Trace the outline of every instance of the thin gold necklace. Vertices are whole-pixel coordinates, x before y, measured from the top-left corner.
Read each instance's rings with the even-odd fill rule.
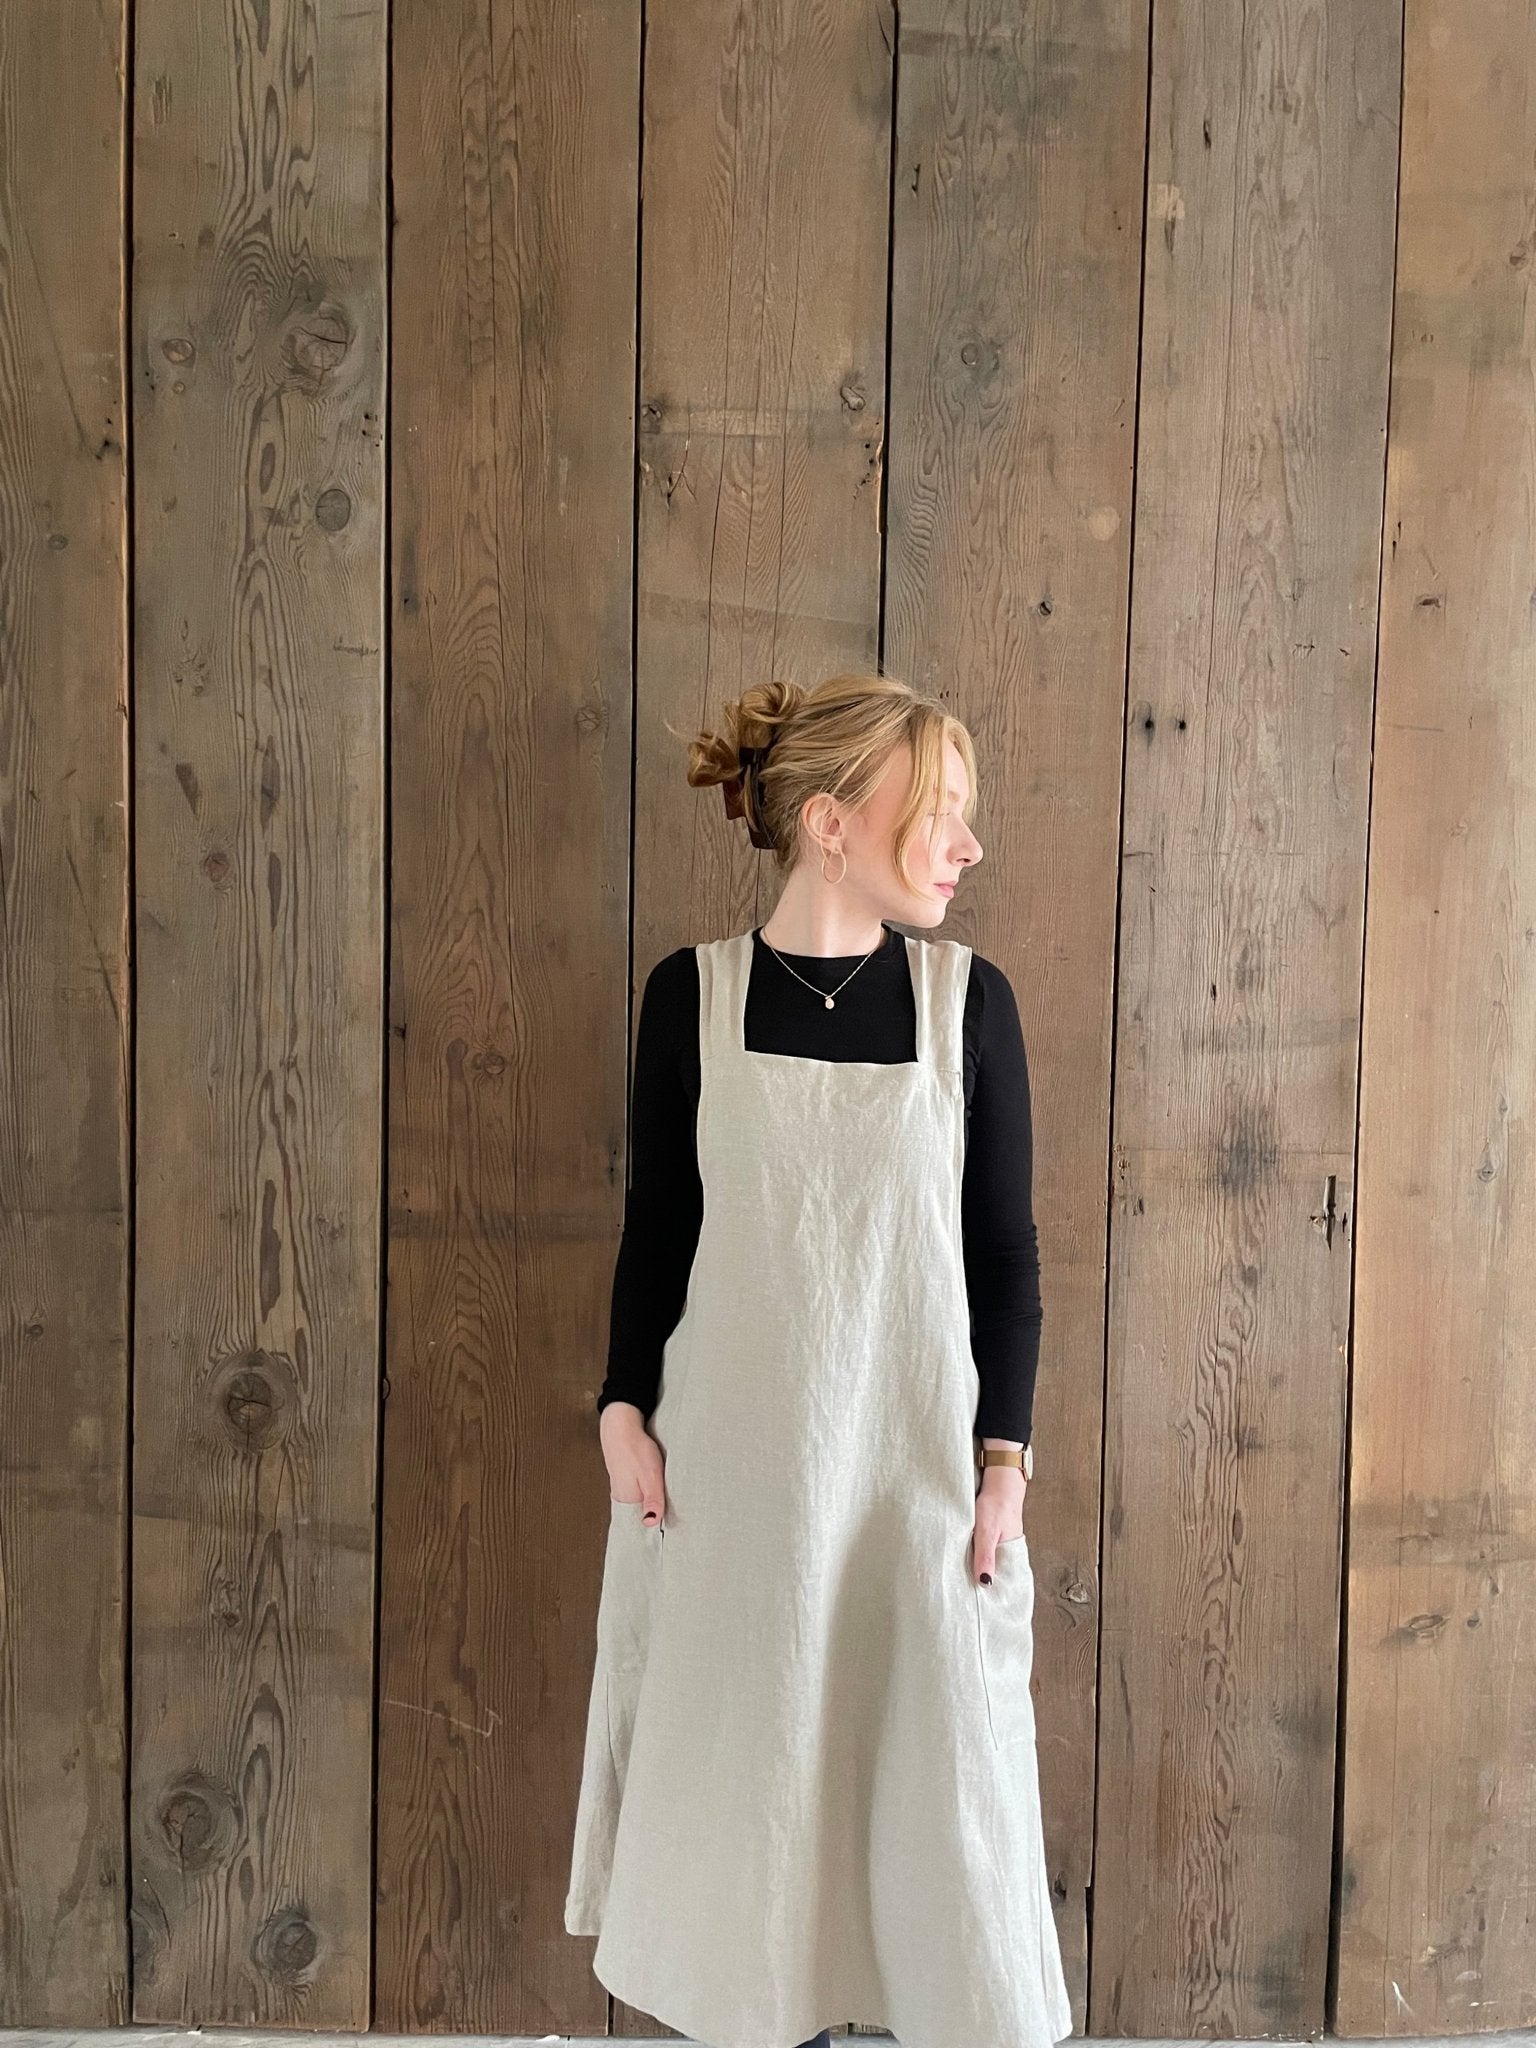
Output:
[[[767,939],[761,929],[758,934],[762,942],[786,970],[805,986],[821,997],[826,1009],[831,1011],[835,1006],[835,996],[841,992],[874,954],[883,950],[889,939],[885,935],[831,993],[827,993],[797,973]]]

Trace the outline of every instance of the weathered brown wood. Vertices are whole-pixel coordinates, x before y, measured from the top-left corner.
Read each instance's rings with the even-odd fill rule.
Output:
[[[0,834],[0,1690],[0,2026],[104,2027],[127,2019],[122,1602],[127,1388],[128,1039],[125,398],[122,341],[125,20],[120,5],[0,8]]]
[[[1322,2030],[1328,1948],[1358,1008],[1389,335],[1399,61],[1399,13],[1369,0],[1277,0],[1270,7],[1223,9],[1177,0],[1154,13],[1114,1104],[1100,1735],[1091,2034],[1273,2036]]]
[[[1347,1673],[1336,2031],[1361,2036],[1450,2035],[1536,2025],[1536,1417],[1531,1369],[1536,1306],[1536,1168],[1530,1100],[1536,1065],[1536,777],[1532,366],[1536,340],[1531,224],[1536,207],[1536,9],[1526,0],[1414,0],[1407,10],[1399,231],[1364,1003],[1358,1248],[1348,1533]]]
[[[136,2020],[360,2029],[368,2023],[382,1046],[382,477],[385,9],[357,4],[214,10],[143,0],[136,13],[134,386],[137,955],[137,1254],[134,1449],[132,1878]]]
[[[640,381],[633,1003],[656,960],[679,944],[742,928],[768,915],[782,885],[775,865],[726,820],[718,791],[688,788],[684,740],[749,686],[776,676],[809,684],[834,669],[872,667],[878,656],[886,369],[886,258],[895,11],[883,0],[863,9],[827,9],[798,0],[773,8],[721,8],[706,0],[652,9],[647,28]],[[615,2000],[611,2030],[622,2035],[671,2033],[651,2017]]]
[[[1037,1692],[1048,1849],[1079,2022],[1092,2035],[1450,2034],[1535,2025],[1536,1675],[1532,1668],[1531,1161],[1520,1118],[1536,1048],[1532,974],[1529,236],[1536,0],[1410,0],[1395,324],[1399,10],[1363,0],[974,9],[868,8],[657,6],[644,10],[500,4],[384,10],[219,14],[143,0],[130,64],[122,11],[0,14],[0,900],[0,1988],[0,2025],[151,2022],[520,2034],[669,2031],[608,1998],[561,1922],[605,1519],[594,1414],[622,1201],[627,1037],[644,975],[671,946],[766,916],[777,875],[683,778],[683,738],[753,680],[876,663],[949,697],[979,738],[984,864],[949,925],[1010,970],[1032,1052],[1046,1319],[1036,1430]],[[124,534],[124,92],[134,75],[134,547]],[[1346,1470],[1350,1559],[1335,2012],[1324,2011]],[[381,1058],[391,1056],[389,1400],[378,1498]],[[393,353],[393,722],[386,733],[382,455],[386,329]],[[124,1628],[131,1628],[133,1994],[125,1951]],[[136,1379],[128,1391],[129,1081],[136,1085]],[[129,738],[135,755],[137,977],[128,957]],[[381,977],[385,883],[393,887],[391,998]],[[375,1549],[383,1572],[382,1661],[372,1670]],[[391,170],[396,289],[382,304]],[[1354,1258],[1352,1441],[1343,1441]]]
[[[1087,1983],[1086,1887],[1091,1883],[1106,1147],[1120,751],[1133,446],[1146,55],[1145,0],[1126,0],[1076,27],[1047,25],[1007,0],[958,21],[935,0],[902,9],[894,237],[887,650],[894,671],[951,702],[977,739],[982,862],[944,926],[1002,964],[1015,986],[1030,1057],[1045,1321],[1035,1412],[1036,1473],[1028,1507],[1037,1583],[1035,1692],[1047,1850],[1064,1964],[1080,2024]]]
[[[834,669],[868,667],[877,659],[885,414],[886,251],[894,25],[889,1],[832,11],[803,0],[770,9],[720,8],[710,0],[685,0],[653,13],[647,31],[644,272],[641,304],[635,948],[635,999],[656,960],[679,944],[744,927],[768,915],[780,887],[776,867],[725,819],[719,792],[687,788],[685,739],[749,686],[779,675],[808,685]]]
[[[576,10],[557,0],[518,0],[493,8],[453,4],[396,10],[394,50],[392,951],[388,1377],[385,1433],[376,2025],[405,2032],[602,2032],[608,2003],[583,1943],[562,1929],[606,1508],[595,1418],[611,1268],[622,1212],[630,754],[634,312],[640,4]]]

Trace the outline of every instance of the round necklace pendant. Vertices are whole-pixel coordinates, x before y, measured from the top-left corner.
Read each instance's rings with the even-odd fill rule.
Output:
[[[834,1000],[830,995],[824,998],[825,1008],[831,1010],[835,1007]]]

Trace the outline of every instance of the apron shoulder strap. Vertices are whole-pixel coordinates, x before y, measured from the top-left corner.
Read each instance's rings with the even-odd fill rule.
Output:
[[[752,934],[748,933],[703,943],[695,947],[699,973],[700,1007],[700,1061],[731,1056],[742,1049],[746,988],[752,960]]]
[[[943,1072],[964,1073],[964,1017],[973,948],[957,940],[932,939],[910,941],[920,1043],[918,1055]]]

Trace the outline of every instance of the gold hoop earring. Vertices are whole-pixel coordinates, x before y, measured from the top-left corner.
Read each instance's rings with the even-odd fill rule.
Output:
[[[840,848],[834,849],[842,860],[843,864],[842,870],[836,879],[837,884],[845,878],[847,866],[846,853]],[[823,880],[830,880],[826,871],[826,851],[823,850],[821,865],[821,872]]]

